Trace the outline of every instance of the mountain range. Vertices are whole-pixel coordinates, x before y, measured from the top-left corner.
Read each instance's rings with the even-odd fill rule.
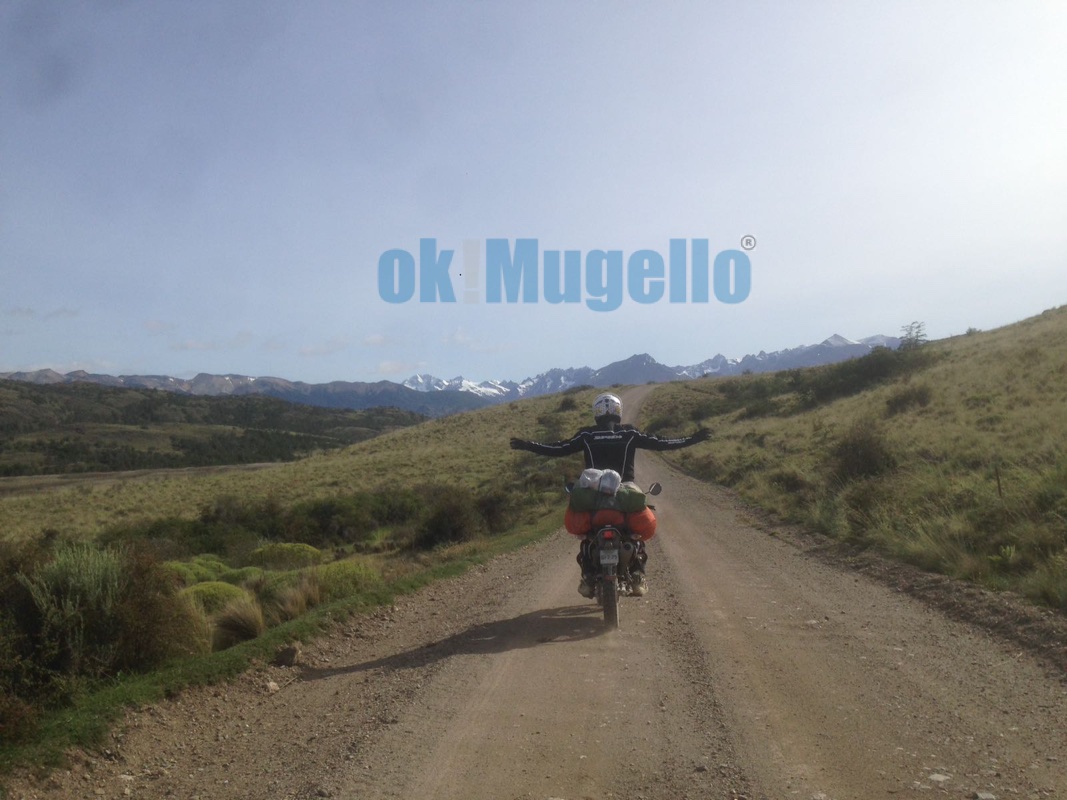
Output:
[[[261,395],[313,406],[355,409],[389,406],[432,416],[441,416],[520,398],[558,392],[580,385],[603,387],[764,372],[828,364],[861,356],[880,346],[897,348],[900,338],[876,335],[855,342],[836,334],[817,344],[731,359],[718,355],[692,366],[665,366],[647,354],[638,354],[600,368],[555,368],[523,381],[500,380],[472,381],[460,377],[445,379],[419,373],[404,381],[352,382],[341,381],[313,384],[273,377],[200,374],[189,380],[156,375],[114,376],[77,371],[64,374],[48,369],[26,372],[0,373],[0,379],[46,384],[86,382],[116,387],[163,390],[194,395]]]

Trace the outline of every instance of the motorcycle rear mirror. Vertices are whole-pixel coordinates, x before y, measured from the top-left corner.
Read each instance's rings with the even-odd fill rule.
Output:
[[[662,490],[661,484],[657,482],[653,482],[650,486],[647,493],[654,496],[660,494]]]

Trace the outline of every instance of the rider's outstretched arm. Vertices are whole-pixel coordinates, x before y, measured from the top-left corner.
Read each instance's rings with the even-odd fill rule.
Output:
[[[580,433],[570,439],[552,443],[542,443],[512,438],[510,444],[512,449],[523,450],[540,455],[552,457],[571,455],[582,451],[583,447],[582,434]]]
[[[639,448],[657,451],[664,451],[684,448],[708,440],[709,432],[705,429],[700,429],[694,435],[687,437],[661,438],[650,434],[638,433],[637,444]]]

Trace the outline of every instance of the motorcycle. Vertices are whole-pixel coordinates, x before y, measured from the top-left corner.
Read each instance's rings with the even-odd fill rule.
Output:
[[[586,536],[582,544],[582,553],[589,568],[589,575],[593,580],[594,597],[603,610],[605,624],[612,629],[619,629],[618,597],[632,594],[636,585],[632,570],[639,566],[643,567],[645,556],[642,542],[635,538],[625,524],[605,524],[595,526]],[[656,496],[663,490],[659,483],[652,483],[646,494]],[[573,488],[568,484],[568,492]]]

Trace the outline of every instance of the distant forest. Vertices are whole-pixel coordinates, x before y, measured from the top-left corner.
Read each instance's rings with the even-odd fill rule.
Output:
[[[192,396],[157,390],[111,388],[89,383],[38,385],[0,379],[0,476],[30,475],[242,464],[294,460],[317,450],[333,450],[361,441],[390,430],[415,424],[427,419],[421,415],[392,408],[353,410],[321,408],[256,396]]]

